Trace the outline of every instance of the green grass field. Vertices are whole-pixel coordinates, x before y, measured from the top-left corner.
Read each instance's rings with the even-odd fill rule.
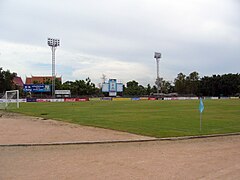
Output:
[[[199,101],[195,100],[178,100],[174,101],[96,101],[67,103],[20,103],[20,109],[10,110],[12,111],[30,115],[74,123],[78,124],[105,128],[129,132],[132,133],[156,137],[163,137],[186,136],[191,135],[212,134],[225,133],[240,132],[240,100],[204,100],[205,109],[202,118],[202,131],[199,130],[199,113],[198,109]]]

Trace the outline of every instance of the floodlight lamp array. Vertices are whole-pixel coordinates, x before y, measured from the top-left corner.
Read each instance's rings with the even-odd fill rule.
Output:
[[[58,39],[48,38],[48,45],[52,47],[55,47],[60,46],[60,40]]]
[[[154,57],[154,58],[158,59],[161,58],[161,53],[155,52]]]

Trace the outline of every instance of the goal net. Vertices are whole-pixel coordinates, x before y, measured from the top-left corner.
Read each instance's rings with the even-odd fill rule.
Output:
[[[0,102],[0,109],[8,109],[19,108],[19,90],[12,90],[10,91],[6,91],[3,97],[1,97]]]

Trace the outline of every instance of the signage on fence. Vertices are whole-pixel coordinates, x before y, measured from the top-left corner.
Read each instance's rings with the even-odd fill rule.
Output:
[[[133,101],[137,101],[141,99],[138,97],[133,98],[131,100]]]
[[[89,101],[89,98],[64,98],[64,102],[74,102],[85,101]]]
[[[148,100],[156,100],[156,98],[154,97],[149,97]]]
[[[51,100],[49,99],[37,99],[36,102],[51,102]]]
[[[23,91],[26,92],[51,92],[51,85],[39,84],[24,84],[24,86]]]
[[[100,99],[103,100],[107,100],[111,101],[112,99],[112,97],[104,97]]]
[[[131,101],[131,98],[114,98],[111,100],[116,101]]]
[[[26,102],[37,102],[36,99],[37,98],[28,98],[27,97]]]

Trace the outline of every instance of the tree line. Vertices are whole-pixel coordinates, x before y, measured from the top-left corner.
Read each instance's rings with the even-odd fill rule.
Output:
[[[170,93],[176,93],[180,96],[184,95],[185,96],[240,96],[240,74],[230,74],[216,75],[200,77],[198,72],[194,71],[187,75],[179,73],[172,83],[161,78],[161,93],[169,94]],[[72,96],[101,96],[108,95],[101,92],[101,88],[96,86],[89,77],[84,80],[67,81],[63,83],[56,79],[56,89],[71,90]],[[152,86],[149,84],[145,87],[139,84],[135,79],[131,81],[127,82],[123,89],[123,96],[148,96],[157,92],[157,86],[155,85]],[[13,82],[13,78],[17,76],[17,73],[12,73],[8,70],[4,71],[1,67],[0,70],[0,93],[3,93],[8,90],[19,89]],[[51,84],[51,80],[44,83],[47,84]]]
[[[217,97],[224,96],[239,96],[240,94],[240,74],[232,74],[232,73],[220,75],[205,76],[201,78],[200,78],[198,73],[196,72],[191,72],[188,77],[182,73],[179,73],[175,79],[174,83],[175,85],[175,91],[179,94],[187,94],[199,96],[219,96]]]

